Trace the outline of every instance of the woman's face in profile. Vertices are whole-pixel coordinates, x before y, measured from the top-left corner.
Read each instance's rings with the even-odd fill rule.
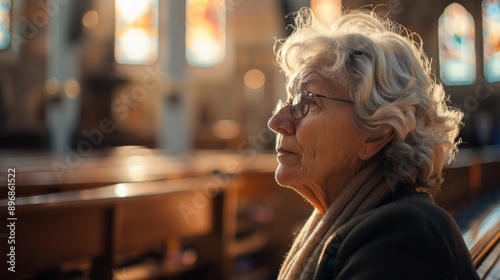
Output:
[[[278,165],[275,176],[277,181],[280,185],[292,187],[308,198],[308,194],[313,193],[317,197],[318,187],[323,192],[341,192],[335,189],[335,185],[344,186],[359,169],[360,161],[358,154],[363,139],[361,134],[356,130],[352,116],[354,108],[352,104],[324,98],[313,97],[309,103],[309,112],[304,118],[297,120],[291,116],[290,105],[286,105],[273,115],[267,124],[277,135],[276,148]],[[336,88],[326,87],[319,82],[311,81],[301,84],[297,91],[306,90],[314,93],[336,98],[349,99],[348,94]],[[289,96],[290,101],[294,96]]]

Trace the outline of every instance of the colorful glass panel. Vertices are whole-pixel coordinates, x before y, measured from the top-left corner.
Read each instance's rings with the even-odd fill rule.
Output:
[[[151,64],[155,62],[158,56],[158,0],[115,0],[115,49],[114,54],[117,62],[123,64]]]
[[[9,46],[10,40],[10,21],[11,1],[9,0],[0,0],[0,49],[5,49]]]
[[[500,0],[485,0],[482,5],[483,25],[483,39],[484,61],[484,68],[485,80],[488,82],[500,82]]]
[[[225,57],[226,49],[225,12],[225,0],[187,0],[186,5],[186,57],[187,61],[191,66],[200,67],[211,67],[223,61]]]
[[[336,18],[340,16],[342,12],[342,5],[341,0],[311,0],[310,3],[312,11],[322,24],[326,26],[330,26]]]
[[[461,5],[456,3],[451,3],[444,11],[439,19],[438,26],[439,48],[440,76],[444,85],[465,85],[474,83],[476,76],[476,63],[475,40],[475,29],[474,20],[471,14]]]

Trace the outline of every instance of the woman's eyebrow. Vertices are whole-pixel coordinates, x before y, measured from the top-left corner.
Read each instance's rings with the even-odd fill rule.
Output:
[[[319,76],[318,74],[312,73],[308,73],[310,74],[305,75],[299,79],[299,85],[302,87],[308,87],[320,85],[322,84],[322,80]]]
[[[308,74],[300,73],[298,74],[292,79],[287,88],[288,95],[289,95],[293,98],[294,94],[295,94],[300,91],[306,90],[313,91],[315,91],[310,88],[314,88],[318,86],[322,86],[322,80],[317,73],[306,73]]]
[[[323,86],[323,85],[319,79],[313,77],[309,78],[308,76],[308,78],[302,81],[301,82],[299,85],[299,90],[301,91],[306,90],[315,93],[320,93]]]
[[[314,79],[309,76],[305,76],[307,77],[299,77],[292,82],[291,85],[291,90],[296,92],[302,90],[306,87],[308,87],[312,85],[317,83]]]

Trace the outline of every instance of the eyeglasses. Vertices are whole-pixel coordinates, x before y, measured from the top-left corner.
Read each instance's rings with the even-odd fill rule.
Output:
[[[327,96],[317,94],[306,91],[301,91],[296,93],[291,101],[285,101],[279,100],[273,113],[276,114],[279,110],[285,106],[290,105],[290,110],[291,114],[294,119],[299,120],[303,118],[308,114],[310,101],[313,97],[324,98],[353,104],[355,103],[349,100],[335,98]]]

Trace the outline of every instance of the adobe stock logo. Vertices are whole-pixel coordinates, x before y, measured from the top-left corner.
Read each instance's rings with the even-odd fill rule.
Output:
[[[266,146],[274,141],[274,133],[265,127],[259,130],[256,136],[250,136],[238,146],[237,152],[240,157],[240,161],[236,160],[230,160],[225,165],[224,170],[218,171],[211,174],[211,181],[206,183],[205,185],[194,190],[193,198],[190,204],[184,203],[179,203],[178,208],[186,223],[189,224],[192,216],[200,214],[202,210],[209,206],[209,200],[230,184],[232,178],[232,174],[237,174],[243,170],[245,164],[250,163],[256,160],[259,152],[265,149]]]
[[[396,15],[402,12],[404,8],[404,6],[401,2],[400,0],[389,0],[387,3],[387,8],[389,12]],[[413,0],[407,0],[408,2]]]
[[[76,144],[76,150],[68,146],[65,149],[66,153],[64,161],[53,161],[51,165],[53,170],[58,178],[59,182],[63,182],[65,174],[72,172],[74,167],[75,168],[82,163],[84,157],[90,156],[94,148],[102,144],[105,136],[113,132],[117,128],[112,119],[106,118],[102,118],[99,123],[98,128],[94,128],[90,130],[82,129],[81,134],[85,137]],[[148,95],[158,90],[168,78],[168,74],[160,71],[158,66],[156,69],[147,65],[144,69],[145,74],[142,79],[140,84],[132,87],[130,91],[124,92],[111,102],[111,108],[113,112],[119,120],[124,120],[130,115],[131,111],[147,98]]]
[[[30,39],[32,39],[40,33],[40,29],[48,25],[51,19],[55,17],[60,11],[61,5],[66,5],[71,0],[47,0],[49,1],[38,0],[37,4],[42,10],[35,12],[31,18],[29,19],[23,16],[20,21],[21,21],[20,34],[14,33],[14,31],[11,35],[11,43],[13,50],[17,53],[19,53],[21,46],[27,44]]]
[[[477,80],[479,83],[474,90],[474,94],[468,95],[465,97],[462,103],[457,105],[456,108],[464,112],[464,119],[468,119],[474,111],[475,111],[479,108],[480,102],[487,99],[494,93],[495,89],[491,84],[488,84],[482,76],[478,76]]]

